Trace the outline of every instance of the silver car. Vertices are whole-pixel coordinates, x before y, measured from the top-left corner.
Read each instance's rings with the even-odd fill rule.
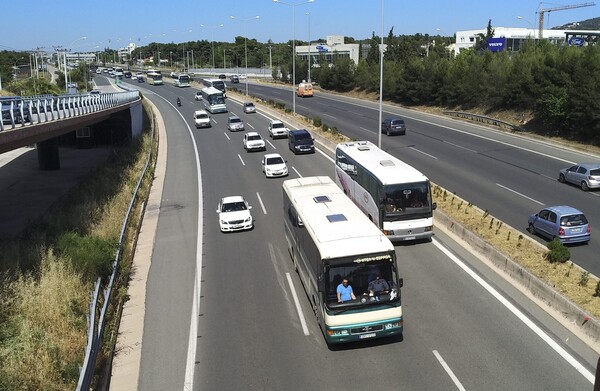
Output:
[[[236,116],[230,116],[228,119],[228,130],[232,131],[244,131],[245,129],[243,121],[238,117]]]
[[[581,164],[575,165],[568,168],[561,169],[559,175],[559,182],[568,182],[580,186],[583,191],[587,191],[591,189],[596,189],[600,188],[600,164],[583,163]]]

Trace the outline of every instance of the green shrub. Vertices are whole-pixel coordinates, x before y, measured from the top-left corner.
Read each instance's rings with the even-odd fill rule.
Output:
[[[329,126],[328,125],[323,123],[321,126],[322,130],[325,132],[327,132],[329,130]]]
[[[68,232],[61,235],[57,242],[57,250],[64,256],[69,258],[71,263],[75,269],[79,271],[88,279],[92,281],[99,276],[104,279],[110,275],[112,271],[112,265],[117,249],[116,242],[112,243],[102,238],[81,236],[73,232]]]
[[[547,260],[552,263],[557,262],[564,263],[570,259],[570,253],[569,249],[562,244],[559,239],[555,238],[547,244],[549,251],[546,255]]]
[[[321,127],[322,123],[322,122],[320,118],[321,117],[314,117],[313,120],[313,125],[316,127]]]

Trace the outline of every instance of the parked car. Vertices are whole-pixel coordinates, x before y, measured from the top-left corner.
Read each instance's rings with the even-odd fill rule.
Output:
[[[194,117],[195,127],[198,128],[207,127],[211,127],[211,121],[210,117],[206,111],[204,110],[199,110],[194,112]]]
[[[245,129],[243,121],[238,117],[236,116],[230,116],[228,119],[228,124],[227,126],[229,131],[244,131]]]
[[[255,113],[256,111],[256,109],[254,103],[250,102],[246,102],[244,103],[243,104],[243,109],[244,113]]]
[[[198,100],[196,101],[202,100],[202,95],[201,91],[197,91],[195,95],[195,98],[193,99]]]
[[[299,130],[290,130],[288,133],[288,146],[291,151],[295,154],[302,153],[315,153],[314,144],[314,139],[308,131],[304,129]]]
[[[589,242],[591,235],[591,230],[588,221],[583,212],[569,206],[553,206],[542,209],[540,212],[529,216],[528,223],[528,231],[533,234],[538,234],[551,240],[557,237],[563,243]]]
[[[253,227],[253,219],[250,211],[252,208],[242,196],[229,196],[221,199],[221,200],[216,211],[219,217],[219,225],[221,232],[228,232],[252,229]]]
[[[266,177],[273,177],[288,176],[288,170],[286,162],[280,154],[275,153],[264,155],[261,162],[262,170]]]
[[[561,169],[559,175],[559,182],[568,182],[580,186],[582,190],[586,191],[600,188],[600,164],[596,163],[584,163],[576,165],[567,168]]]
[[[406,133],[406,126],[404,120],[399,118],[388,118],[383,121],[381,131],[389,136],[394,134],[405,135]]]
[[[254,150],[261,150],[266,151],[266,145],[265,141],[259,133],[255,132],[249,132],[244,135],[243,144],[244,148],[247,152]]]
[[[279,120],[271,120],[269,124],[268,130],[269,136],[270,137],[274,139],[280,137],[284,137],[282,138],[288,137],[289,129]]]

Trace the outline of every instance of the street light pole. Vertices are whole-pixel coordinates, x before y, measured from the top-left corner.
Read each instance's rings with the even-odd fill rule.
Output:
[[[311,47],[310,28],[310,12],[305,13],[308,15],[308,36],[309,40],[308,51],[308,73],[307,80],[310,84],[311,80]]]
[[[293,51],[292,55],[293,63],[293,68],[292,72],[293,74],[292,79],[293,87],[292,85],[293,103],[293,113],[295,116],[296,110],[296,93],[295,88],[296,90],[295,71],[295,59],[296,55],[295,50],[295,6],[311,3],[315,0],[309,0],[297,3],[289,3],[279,0],[273,0],[273,2],[291,6],[293,10],[293,46],[292,44]]]
[[[381,33],[380,56],[380,77],[379,100],[379,123],[378,130],[379,128],[378,135],[378,147],[381,148],[382,126],[382,105],[383,83],[383,45],[384,23],[384,0],[381,0]]]
[[[202,24],[199,26],[204,27],[206,27],[211,29],[211,43],[212,63],[212,72],[214,76],[215,70],[215,65],[214,46],[214,42],[213,37],[214,29],[218,28],[219,27],[223,27],[224,25],[225,24],[221,24],[213,26],[206,26]]]
[[[245,81],[246,97],[248,94],[248,72],[247,51],[247,40],[246,25],[246,21],[255,19],[259,19],[259,16],[257,16],[249,18],[238,18],[234,16],[230,16],[231,19],[236,19],[242,21],[244,24],[244,33],[245,55],[245,69],[246,67],[245,74]]]
[[[521,16],[517,16],[517,19],[522,20],[523,20],[528,23],[531,27],[533,31],[534,34],[532,35],[535,35],[535,29],[533,25],[530,21],[526,19]]]

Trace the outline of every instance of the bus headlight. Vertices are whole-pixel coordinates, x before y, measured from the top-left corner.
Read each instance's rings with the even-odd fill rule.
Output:
[[[429,226],[424,228],[426,229],[423,231],[428,232],[429,232],[433,230],[433,226]]]
[[[326,333],[330,336],[345,336],[349,335],[349,334],[348,330],[344,329],[340,330],[332,330],[328,329]]]

